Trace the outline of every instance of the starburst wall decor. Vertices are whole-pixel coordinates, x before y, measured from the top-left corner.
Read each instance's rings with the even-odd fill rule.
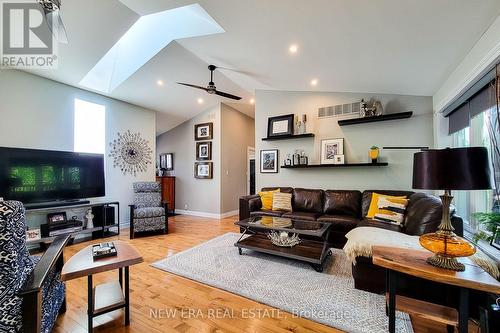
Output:
[[[124,175],[128,173],[134,176],[136,176],[138,172],[145,172],[147,169],[149,164],[152,164],[152,150],[149,146],[149,142],[141,137],[140,133],[131,133],[129,129],[123,134],[117,133],[118,138],[110,142],[110,150],[109,157],[113,157],[113,165],[116,169],[118,166]]]

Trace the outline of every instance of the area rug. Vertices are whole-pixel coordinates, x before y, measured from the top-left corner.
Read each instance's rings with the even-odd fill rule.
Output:
[[[372,333],[388,331],[388,321],[385,311],[385,303],[384,296],[354,289],[354,281],[351,274],[351,265],[342,250],[332,249],[333,255],[328,258],[323,273],[318,273],[305,263],[243,249],[243,255],[238,255],[238,249],[233,245],[241,235],[236,233],[228,233],[154,263],[153,267],[215,287],[225,290],[288,312],[295,316],[303,317],[348,332]],[[402,333],[413,332],[408,314],[397,312],[396,331]]]

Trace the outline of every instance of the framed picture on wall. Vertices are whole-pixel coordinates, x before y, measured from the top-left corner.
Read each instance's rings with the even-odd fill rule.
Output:
[[[194,177],[198,179],[212,179],[213,177],[213,163],[211,162],[195,162],[195,164]]]
[[[208,141],[206,142],[197,142],[196,145],[196,160],[211,160],[212,158],[212,142]]]
[[[204,124],[199,124],[195,125],[195,141],[206,140],[212,140],[213,138],[213,123],[202,123]]]
[[[278,173],[279,155],[278,151],[279,150],[276,149],[272,150],[261,150],[260,153],[260,172],[263,173]]]
[[[326,139],[321,141],[321,164],[341,164],[343,163],[336,163],[337,161],[336,156],[340,155],[344,155],[343,147],[344,143],[344,138],[339,138],[337,139]]]
[[[293,125],[294,117],[295,116],[292,114],[274,117],[268,118],[268,126],[267,137],[275,137],[287,135],[293,135],[294,131]]]

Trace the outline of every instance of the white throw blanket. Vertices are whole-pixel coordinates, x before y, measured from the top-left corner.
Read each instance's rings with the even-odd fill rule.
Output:
[[[412,236],[399,232],[373,227],[360,227],[352,230],[346,234],[347,242],[343,249],[350,261],[356,265],[355,259],[357,256],[372,257],[372,246],[386,246],[400,248],[420,250],[425,250],[419,243],[419,236]],[[494,277],[498,279],[500,273],[497,264],[486,255],[478,249],[476,253],[469,258]]]

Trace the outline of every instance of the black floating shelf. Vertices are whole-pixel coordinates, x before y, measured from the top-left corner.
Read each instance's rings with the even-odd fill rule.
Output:
[[[293,139],[306,138],[310,138],[316,136],[312,133],[305,133],[307,134],[289,135],[285,135],[273,137],[270,137],[262,138],[263,141],[269,141],[282,140]]]
[[[380,122],[385,121],[402,119],[409,118],[413,115],[413,111],[408,111],[410,112],[405,112],[389,114],[378,116],[359,118],[342,120],[338,121],[339,126],[343,126],[359,124],[367,123]]]
[[[388,166],[388,162],[380,162],[378,163],[360,163],[338,164],[318,164],[308,165],[286,166],[281,166],[281,168],[292,169],[316,168],[338,168],[359,167],[373,167]]]

